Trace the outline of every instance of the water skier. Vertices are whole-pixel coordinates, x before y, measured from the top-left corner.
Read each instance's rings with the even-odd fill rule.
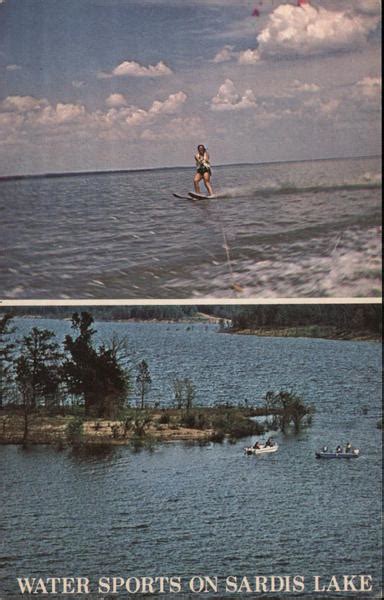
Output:
[[[212,187],[210,183],[211,173],[211,169],[209,155],[204,145],[200,144],[197,148],[198,151],[195,156],[196,168],[196,173],[194,179],[194,185],[195,193],[200,194],[200,189],[199,184],[202,179],[206,188],[208,192],[209,196],[213,196],[213,192]]]

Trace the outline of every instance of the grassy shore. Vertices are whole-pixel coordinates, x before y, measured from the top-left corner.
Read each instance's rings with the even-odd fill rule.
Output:
[[[117,420],[88,418],[71,414],[58,415],[48,415],[41,411],[32,413],[28,419],[28,433],[27,440],[29,444],[69,444],[68,429],[75,421],[81,428],[81,444],[93,444],[128,445],[139,439],[160,442],[186,441],[195,442],[215,441],[220,442],[227,438],[233,441],[249,435],[261,435],[264,431],[263,425],[252,420],[252,416],[267,416],[265,408],[256,409],[232,407],[199,407],[187,411],[180,409],[169,409],[131,410]],[[24,413],[17,409],[3,409],[0,413],[0,444],[24,444]],[[145,427],[142,421],[146,421]]]
[[[343,330],[333,326],[324,326],[313,325],[309,326],[281,327],[274,328],[266,327],[239,329],[229,328],[222,331],[228,333],[244,335],[253,335],[265,337],[293,337],[318,338],[338,340],[363,341],[376,341],[380,342],[382,338],[379,334],[375,335],[372,331],[365,331]]]

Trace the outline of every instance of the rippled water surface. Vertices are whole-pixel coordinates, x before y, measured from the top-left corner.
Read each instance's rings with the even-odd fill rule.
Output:
[[[17,594],[15,576],[84,575],[95,581],[101,576],[138,576],[177,575],[186,580],[197,573],[219,577],[220,584],[226,576],[283,575],[304,575],[307,584],[305,598],[311,597],[312,576],[370,574],[374,582],[374,594],[352,594],[353,598],[380,597],[381,577],[381,432],[375,427],[381,413],[380,388],[380,347],[377,343],[273,338],[218,334],[213,326],[177,324],[97,323],[100,340],[115,332],[128,335],[133,365],[145,357],[152,371],[153,387],[148,400],[166,403],[171,399],[171,375],[190,376],[196,384],[199,402],[209,404],[227,401],[261,403],[266,391],[294,385],[317,409],[312,427],[298,436],[275,436],[280,446],[277,454],[261,457],[243,456],[242,448],[250,438],[233,445],[228,443],[209,445],[160,444],[152,451],[131,452],[126,446],[100,454],[75,454],[38,446],[26,452],[17,447],[0,447],[2,481],[0,496],[1,516],[0,596],[7,599]],[[316,461],[314,454],[325,442],[331,447],[349,440],[362,449],[360,458],[350,461]],[[45,320],[33,323],[52,328],[62,335],[69,329],[69,323]],[[227,597],[254,598],[260,595],[241,593]],[[19,321],[20,333],[32,324],[27,320]],[[170,594],[164,597],[190,597]]]
[[[179,200],[172,196],[173,191],[184,194],[192,187],[193,169],[167,169],[151,171],[0,181],[0,236],[5,244],[5,253],[0,263],[1,296],[7,298],[145,298],[237,297],[379,296],[381,283],[381,170],[380,159],[371,158],[260,165],[241,165],[215,168],[213,181],[218,198],[208,201]]]

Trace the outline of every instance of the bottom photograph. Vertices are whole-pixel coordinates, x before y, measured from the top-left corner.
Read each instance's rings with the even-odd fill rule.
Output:
[[[0,307],[0,505],[1,509],[0,600],[52,594],[65,598],[239,598],[382,598],[382,493],[381,304],[267,305],[42,306]]]

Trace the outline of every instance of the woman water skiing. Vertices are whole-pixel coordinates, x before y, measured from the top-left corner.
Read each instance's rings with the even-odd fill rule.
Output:
[[[209,196],[213,196],[213,192],[211,184],[210,185],[211,170],[209,158],[209,155],[204,145],[200,144],[197,148],[198,152],[195,156],[196,168],[196,173],[194,179],[194,185],[195,193],[200,194],[200,189],[199,184],[202,179],[206,188],[208,192]]]

